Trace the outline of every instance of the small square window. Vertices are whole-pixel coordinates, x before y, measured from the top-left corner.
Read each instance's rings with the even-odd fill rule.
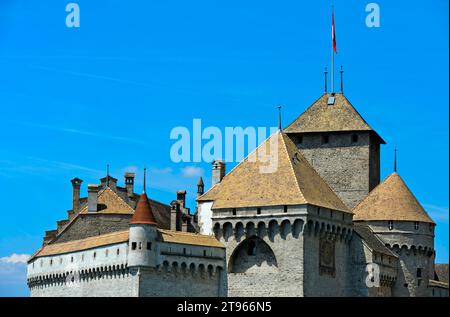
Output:
[[[322,135],[322,144],[328,144],[329,142],[329,136],[327,135]]]
[[[151,242],[147,242],[147,250],[151,250],[152,244]]]
[[[132,242],[132,250],[136,250],[137,247],[137,243],[136,242]]]

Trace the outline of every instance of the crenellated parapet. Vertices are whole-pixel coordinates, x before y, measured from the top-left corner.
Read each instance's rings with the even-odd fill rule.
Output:
[[[214,278],[222,272],[224,271],[223,265],[216,265],[205,263],[201,263],[193,261],[192,262],[172,260],[164,260],[163,263],[157,266],[157,271],[161,274],[172,274],[184,276],[184,277],[189,276],[203,278]]]
[[[388,243],[384,245],[389,248],[394,252],[397,254],[402,255],[422,255],[429,257],[431,257],[435,255],[435,251],[433,247],[432,246],[428,246],[409,244],[394,244],[392,245]]]

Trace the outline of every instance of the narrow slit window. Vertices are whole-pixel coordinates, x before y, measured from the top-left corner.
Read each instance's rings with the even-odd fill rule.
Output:
[[[257,213],[258,215],[261,214],[261,208],[257,208]]]
[[[287,213],[288,211],[288,206],[286,205],[284,205],[283,210],[284,213]]]
[[[417,230],[419,229],[419,222],[414,222],[414,229]]]
[[[235,215],[236,215],[236,208],[233,208],[232,210],[232,214]]]
[[[391,219],[388,223],[389,230],[393,230],[393,222]]]

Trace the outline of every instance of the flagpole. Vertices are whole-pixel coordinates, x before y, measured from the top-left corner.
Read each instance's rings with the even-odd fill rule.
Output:
[[[331,78],[331,92],[333,95],[334,91],[334,53],[333,44],[331,47]]]

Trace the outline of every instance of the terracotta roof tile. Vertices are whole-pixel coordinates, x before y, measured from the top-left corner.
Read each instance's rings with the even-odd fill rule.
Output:
[[[130,222],[130,224],[143,224],[156,225],[157,223],[150,206],[146,193],[145,192],[141,194],[141,195],[136,207],[136,209],[134,213]]]
[[[405,221],[416,221],[430,223],[434,223],[400,176],[398,173],[392,173],[380,184],[376,187],[353,209],[354,217],[354,221],[363,220],[382,220]]]
[[[162,236],[162,241],[170,243],[176,243],[183,244],[204,246],[224,248],[224,245],[213,236],[211,235],[204,235],[186,232],[168,230],[158,229]]]

